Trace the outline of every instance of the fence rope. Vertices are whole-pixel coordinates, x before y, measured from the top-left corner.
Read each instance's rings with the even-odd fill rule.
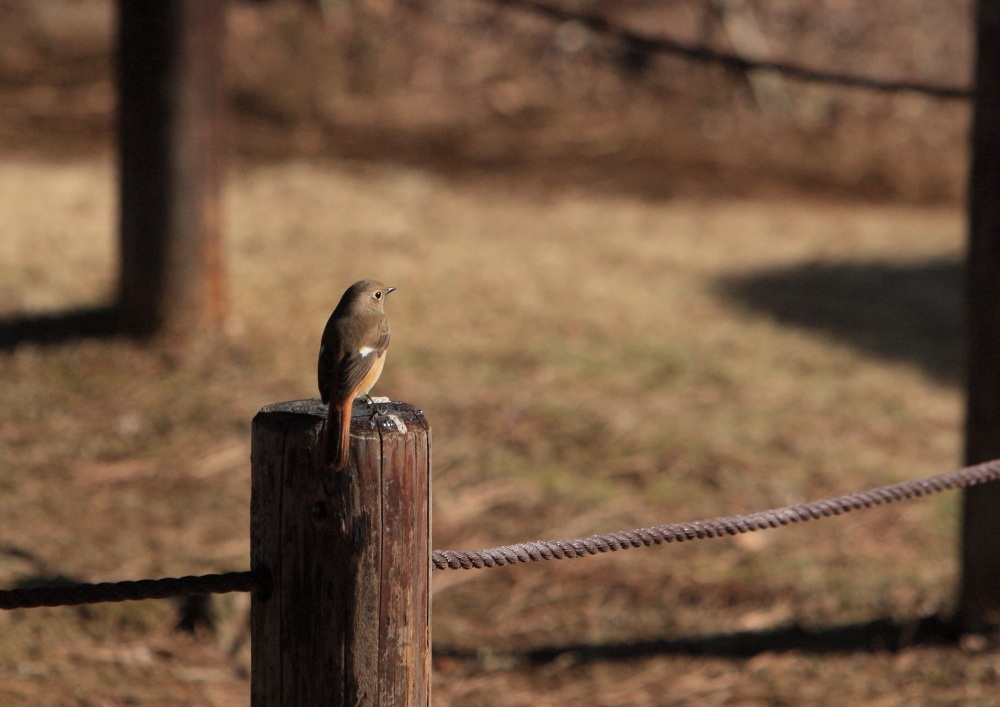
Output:
[[[26,608],[64,606],[133,600],[158,599],[190,595],[256,591],[268,591],[271,581],[263,572],[245,571],[175,578],[147,579],[132,581],[75,584],[24,588],[0,591],[0,610]]]
[[[747,533],[838,515],[904,500],[1000,480],[1000,459],[935,475],[826,499],[748,514],[613,532],[566,540],[542,540],[479,550],[434,550],[431,556],[433,569],[477,569],[546,560],[570,559],[634,548]],[[34,587],[0,591],[0,609],[66,606],[106,602],[167,598],[186,595],[257,591],[268,592],[271,586],[270,574],[258,570],[176,578]]]
[[[645,34],[619,26],[598,15],[577,13],[535,0],[492,0],[497,4],[527,11],[556,22],[578,22],[596,34],[612,38],[641,54],[666,54],[684,57],[689,60],[717,64],[731,70],[740,71],[764,70],[779,73],[794,79],[890,93],[912,92],[946,100],[969,100],[973,95],[973,91],[963,87],[938,85],[915,81],[898,81],[810,69],[801,66],[775,61],[745,58],[737,54],[713,50],[703,46],[687,44],[676,40]]]
[[[1000,480],[1000,459],[915,480],[911,480],[827,499],[748,514],[601,534],[577,539],[537,541],[474,551],[437,550],[432,553],[433,569],[475,569],[546,560],[570,559],[634,548],[747,533],[827,517],[993,481]]]

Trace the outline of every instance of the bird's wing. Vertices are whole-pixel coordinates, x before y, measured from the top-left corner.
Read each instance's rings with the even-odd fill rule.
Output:
[[[382,316],[378,322],[377,339],[374,335],[375,343],[366,349],[364,353],[357,351],[348,352],[337,367],[337,377],[336,386],[337,400],[344,400],[359,386],[371,369],[377,359],[384,354],[389,344],[390,334],[386,318]]]

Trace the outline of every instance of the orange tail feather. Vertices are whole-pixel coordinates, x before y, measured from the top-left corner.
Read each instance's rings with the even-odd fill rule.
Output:
[[[324,451],[324,463],[329,467],[339,470],[345,468],[348,464],[350,449],[350,435],[351,415],[353,399],[344,404],[338,404],[334,401],[330,402],[325,432]]]

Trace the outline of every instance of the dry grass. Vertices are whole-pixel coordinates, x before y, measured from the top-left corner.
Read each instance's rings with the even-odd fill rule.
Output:
[[[223,339],[193,351],[117,340],[89,340],[48,348],[24,345],[0,354],[0,442],[9,470],[0,480],[0,582],[7,587],[43,574],[97,580],[244,568],[247,564],[249,420],[263,403],[315,395],[314,352],[324,320],[347,283],[376,276],[400,287],[388,304],[394,344],[378,392],[424,407],[434,429],[435,546],[469,548],[539,537],[559,537],[766,508],[944,470],[957,463],[960,436],[955,277],[963,234],[958,209],[710,199],[655,201],[566,190],[534,193],[484,180],[459,184],[402,168],[288,162],[233,170],[225,199],[231,312]],[[982,702],[998,680],[993,657],[922,641],[915,620],[948,608],[955,589],[956,495],[760,535],[514,569],[435,575],[435,704],[565,704],[950,704]],[[242,704],[247,694],[245,647],[231,658],[218,638],[176,634],[170,602],[0,613],[0,703],[57,705]],[[113,286],[113,175],[108,158],[62,163],[0,162],[1,308],[7,315],[100,302]],[[224,624],[243,616],[231,597],[218,605]],[[873,348],[880,331],[897,344]]]

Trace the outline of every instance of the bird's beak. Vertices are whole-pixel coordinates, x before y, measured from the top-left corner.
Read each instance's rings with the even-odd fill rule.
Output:
[[[391,286],[386,288],[385,293],[387,295],[392,292],[396,290],[397,288],[393,286]]]

